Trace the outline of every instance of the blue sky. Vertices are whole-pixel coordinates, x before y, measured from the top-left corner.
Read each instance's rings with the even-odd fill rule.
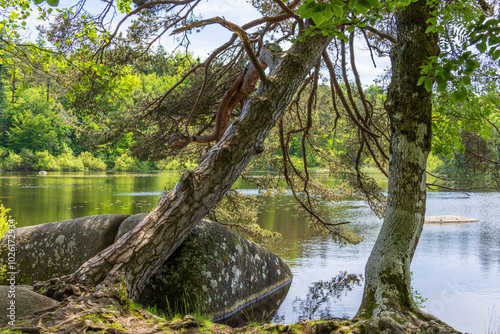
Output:
[[[217,16],[223,17],[227,20],[236,24],[241,25],[261,16],[251,4],[244,0],[203,0],[196,9],[196,13],[201,15],[205,18],[209,18]],[[216,25],[211,25],[206,27],[199,33],[194,33],[189,36],[191,43],[190,50],[197,56],[203,59],[216,48],[225,42],[231,37],[232,33],[223,27]],[[369,54],[364,43],[359,42],[356,53],[357,67],[364,85],[370,85],[377,76],[383,73],[385,67],[390,66],[390,62],[388,58],[381,59],[376,57],[377,68],[374,68]],[[99,0],[87,0],[86,5],[86,9],[90,12],[100,12],[103,7],[103,2]],[[168,50],[172,50],[177,46],[171,37],[165,36],[159,42]],[[74,5],[76,1],[66,1],[60,0],[60,7]],[[33,27],[37,24],[34,19],[34,15],[32,15],[29,26]],[[116,17],[113,22],[116,24],[119,21],[120,17]],[[32,39],[36,37],[36,33],[32,33]],[[125,27],[129,24],[124,24]]]

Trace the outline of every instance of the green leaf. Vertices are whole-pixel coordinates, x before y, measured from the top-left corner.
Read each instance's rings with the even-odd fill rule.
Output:
[[[478,50],[482,53],[484,53],[486,50],[487,49],[486,42],[483,40],[482,42],[477,44],[477,46],[476,46]]]
[[[312,15],[313,22],[314,22],[316,26],[318,26],[322,24],[326,19],[322,12],[314,12]]]
[[[500,37],[492,35],[492,36],[489,37],[488,44],[491,46],[497,44],[499,44],[500,42]]]
[[[436,27],[434,26],[431,26],[427,27],[427,28],[425,32],[427,34],[432,32],[436,32]]]
[[[323,8],[322,13],[326,20],[331,19],[334,13],[332,7],[328,5],[327,5]]]
[[[427,77],[425,76],[421,76],[418,81],[417,84],[419,86],[422,84]]]
[[[342,5],[337,3],[332,3],[331,5],[331,9],[332,9],[335,16],[338,17],[342,17],[344,13],[344,10]]]
[[[492,53],[491,51],[491,55],[493,60],[498,60],[496,59],[500,58],[500,49],[498,49],[494,50]]]
[[[432,90],[433,85],[433,81],[432,78],[428,77],[426,77],[425,79],[424,86],[425,84],[425,89],[429,92],[433,91]]]
[[[47,3],[51,6],[58,6],[59,2],[59,0],[46,0]]]
[[[438,86],[438,91],[443,92],[446,90],[446,82],[447,82],[443,76],[439,74],[437,75],[435,75],[435,80]]]
[[[369,9],[365,4],[361,3],[361,2],[357,4],[356,9],[358,12],[364,15],[366,15]]]
[[[471,79],[469,75],[465,75],[462,79],[462,80],[464,84],[464,85],[468,86],[471,85]]]
[[[367,0],[370,4],[373,7],[377,8],[381,7],[381,4],[379,0]]]
[[[463,103],[466,101],[467,95],[467,91],[463,86],[461,89],[453,92],[451,96],[453,102],[457,104],[458,103]]]

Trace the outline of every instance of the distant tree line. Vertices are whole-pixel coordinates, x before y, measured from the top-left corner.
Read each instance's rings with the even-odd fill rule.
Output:
[[[98,133],[108,125],[92,123],[80,114],[73,113],[74,108],[83,109],[78,103],[85,103],[84,92],[68,91],[52,76],[39,71],[27,72],[24,66],[0,65],[0,170],[9,171],[79,171],[96,170],[136,171],[190,168],[202,157],[198,152],[160,160],[147,160],[132,150],[141,139],[138,133],[125,131],[103,145],[89,129]],[[303,150],[299,132],[289,138],[288,154],[297,169],[304,170],[303,153],[307,155],[308,167],[323,170],[334,170],[340,165],[348,169],[355,165],[358,141],[358,130],[352,126],[348,120],[337,117],[334,106],[343,114],[342,103],[332,104],[329,85],[323,83],[318,86],[314,117],[318,118],[310,131],[315,140],[314,145],[310,144]],[[456,123],[452,112],[446,113],[441,110],[436,117],[434,146],[428,162],[428,170],[432,173],[451,175],[463,178],[491,173],[491,166],[487,161],[498,161],[500,157],[500,135],[494,131],[487,134],[471,129],[447,126]],[[191,56],[179,54],[169,57],[161,45],[144,60],[132,66],[123,66],[110,91],[98,98],[98,111],[132,117],[137,102],[151,96],[157,96],[174,85],[187,67],[198,61]],[[250,166],[250,170],[279,170],[282,159],[278,130],[274,129],[267,141],[266,152],[256,157]],[[379,126],[389,133],[388,122],[383,105],[387,95],[384,81],[380,80],[378,84],[365,88],[365,97],[372,105],[379,118]],[[362,159],[364,167],[377,167],[371,155],[363,154]],[[486,121],[500,127],[499,115],[494,114]],[[183,85],[186,91],[197,83],[186,81]],[[307,87],[302,94],[307,97]],[[67,81],[77,80],[68,76]],[[437,102],[438,109],[444,107]]]

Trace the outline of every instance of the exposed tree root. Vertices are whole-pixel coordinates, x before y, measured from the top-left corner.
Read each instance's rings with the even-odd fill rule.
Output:
[[[339,333],[343,333],[347,331],[351,333],[382,334],[398,334],[409,333],[414,334],[418,333],[435,334],[459,334],[461,333],[435,317],[420,310],[415,310],[414,313],[408,312],[403,313],[391,311],[382,311],[375,316],[369,319],[362,319],[347,327],[340,330]]]

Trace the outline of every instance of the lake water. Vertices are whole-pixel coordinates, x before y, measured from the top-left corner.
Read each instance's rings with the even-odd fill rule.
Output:
[[[427,215],[458,215],[480,219],[475,224],[435,225],[426,224],[412,264],[413,278],[413,288],[426,300],[424,310],[435,315],[460,331],[472,333],[500,333],[500,193],[467,193],[433,192],[428,195]],[[265,200],[266,204],[259,215],[259,221],[262,226],[281,233],[284,238],[278,243],[270,244],[269,248],[287,261],[294,275],[294,279],[286,298],[271,321],[288,323],[311,318],[352,317],[356,312],[362,298],[364,267],[382,222],[378,219],[362,201],[346,201],[334,204],[336,214],[355,225],[366,238],[358,245],[339,246],[328,238],[311,230],[297,216],[298,206],[289,195]],[[112,213],[134,213],[147,212],[153,209],[165,187],[173,187],[180,175],[174,171],[148,174],[104,173],[50,173],[45,177],[20,173],[0,173],[0,203],[12,209],[10,213],[20,226],[26,226],[90,215]],[[326,181],[333,182],[323,175],[317,175]],[[248,187],[242,182],[238,182],[238,187]]]

